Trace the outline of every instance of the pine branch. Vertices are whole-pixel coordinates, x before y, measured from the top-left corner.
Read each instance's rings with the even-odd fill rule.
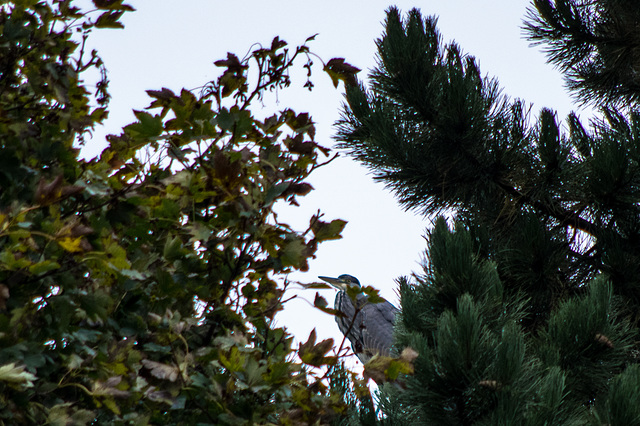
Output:
[[[534,0],[534,8],[529,9],[524,29],[533,45],[543,45],[549,61],[559,67],[565,74],[566,85],[580,101],[601,106],[612,105],[627,105],[640,102],[640,29],[637,24],[640,18],[640,9],[636,0],[597,1],[569,0]]]
[[[500,187],[505,193],[519,201],[522,204],[530,205],[538,211],[550,217],[555,219],[564,226],[570,226],[580,230],[590,235],[595,236],[599,235],[600,228],[591,222],[583,218],[578,214],[565,210],[556,203],[550,204],[546,204],[542,201],[533,199],[527,195],[522,193],[508,183],[500,181],[496,181],[496,185]]]

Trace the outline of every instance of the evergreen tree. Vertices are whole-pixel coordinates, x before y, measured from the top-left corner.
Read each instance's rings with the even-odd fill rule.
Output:
[[[638,109],[640,41],[637,25],[640,9],[635,1],[535,0],[525,25],[531,41],[548,46],[549,59],[565,73],[569,89],[583,102],[598,104],[601,114],[588,130],[573,112],[567,118],[568,133],[561,130],[553,110],[544,108],[532,124],[525,102],[502,96],[497,80],[482,76],[476,61],[454,43],[443,45],[433,17],[425,18],[414,9],[404,19],[395,7],[388,10],[384,34],[378,41],[378,67],[371,72],[369,86],[355,85],[347,89],[347,99],[337,136],[343,149],[366,166],[395,193],[403,206],[431,215],[450,214],[456,222],[452,226],[441,216],[430,232],[423,273],[400,279],[402,313],[397,328],[397,349],[409,346],[418,351],[414,375],[407,378],[405,392],[383,390],[381,407],[396,407],[380,422],[397,425],[406,412],[415,423],[445,425],[640,424],[640,345],[638,338],[640,310],[640,113]]]

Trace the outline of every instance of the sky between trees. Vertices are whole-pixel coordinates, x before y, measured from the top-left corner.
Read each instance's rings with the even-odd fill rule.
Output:
[[[145,108],[149,102],[145,90],[167,87],[177,92],[182,88],[194,89],[217,77],[219,71],[212,63],[230,52],[243,56],[254,43],[269,44],[276,34],[293,46],[318,33],[309,48],[322,58],[341,57],[363,70],[358,76],[362,79],[375,64],[375,39],[381,35],[385,9],[391,4],[383,1],[353,2],[334,1],[312,2],[282,1],[278,2],[250,1],[241,2],[156,0],[152,2],[134,2],[137,11],[123,16],[124,30],[102,30],[91,35],[90,44],[99,51],[108,69],[112,98],[109,117],[104,128],[98,129],[83,151],[84,156],[93,157],[104,148],[104,136],[134,120],[131,110]],[[349,221],[341,240],[325,243],[320,249],[308,273],[291,275],[293,279],[311,283],[320,275],[336,276],[343,273],[355,275],[364,283],[380,289],[382,295],[397,304],[394,279],[417,270],[425,246],[424,231],[431,224],[410,212],[404,212],[382,185],[376,184],[361,166],[344,156],[312,174],[311,181],[316,190],[305,198],[301,207],[282,210],[282,220],[300,229],[307,228],[304,220],[320,208],[326,219],[340,218]],[[539,48],[529,46],[520,29],[529,2],[524,0],[505,0],[485,2],[470,0],[433,0],[418,2],[399,1],[395,3],[403,12],[417,6],[425,15],[436,14],[445,42],[455,38],[465,52],[476,57],[483,73],[498,78],[505,93],[532,103],[533,118],[543,106],[556,108],[561,121],[575,107],[562,85],[560,74],[547,64]],[[288,107],[310,113],[317,125],[317,141],[323,146],[332,146],[333,122],[338,119],[342,87],[334,89],[329,78],[321,72],[321,62],[317,59],[312,93],[303,88],[305,74],[294,75],[292,88],[264,100],[263,115]],[[291,293],[297,296],[278,317],[300,341],[304,341],[313,327],[317,327],[319,339],[341,336],[331,317],[311,308],[314,292],[293,288]],[[324,291],[324,296],[333,301],[333,292]],[[589,112],[577,110],[583,117]]]

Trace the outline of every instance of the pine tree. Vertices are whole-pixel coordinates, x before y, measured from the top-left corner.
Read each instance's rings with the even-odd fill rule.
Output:
[[[566,118],[566,133],[551,109],[542,109],[534,122],[524,101],[503,96],[497,80],[483,77],[475,60],[454,43],[443,45],[433,17],[424,18],[415,8],[404,19],[395,7],[388,10],[384,34],[378,41],[378,66],[370,75],[370,83],[350,86],[337,137],[343,149],[372,170],[376,178],[389,186],[403,206],[433,217],[440,215],[429,234],[423,272],[399,279],[402,311],[397,328],[397,349],[410,346],[420,353],[404,392],[382,392],[383,407],[402,407],[380,421],[394,425],[404,409],[417,423],[444,425],[640,424],[640,343],[637,336],[640,317],[640,111],[637,104],[640,93],[640,9],[636,1],[536,0],[527,17],[526,29],[532,42],[545,45],[551,61],[565,73],[567,86],[579,101],[599,106],[599,118],[586,127],[573,112]]]

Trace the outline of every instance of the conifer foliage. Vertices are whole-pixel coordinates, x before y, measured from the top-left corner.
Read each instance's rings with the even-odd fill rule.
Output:
[[[532,121],[525,102],[502,95],[497,79],[483,77],[475,60],[454,43],[443,45],[434,17],[424,17],[415,8],[403,17],[397,8],[388,9],[384,35],[378,40],[378,66],[370,73],[370,84],[347,87],[347,99],[337,136],[343,149],[366,166],[395,193],[401,205],[431,215],[450,214],[453,224],[440,217],[431,229],[422,273],[400,280],[402,313],[397,329],[397,350],[409,345],[420,354],[415,363],[415,375],[407,379],[405,392],[383,391],[381,407],[395,406],[381,421],[386,424],[415,423],[445,425],[640,424],[639,340],[640,304],[640,115],[637,83],[639,34],[637,2],[614,1],[536,0],[530,10],[526,26],[531,41],[546,46],[550,61],[559,65],[567,77],[568,87],[580,100],[601,106],[599,118],[587,126],[572,112],[567,118],[564,132],[553,110],[545,108]]]

